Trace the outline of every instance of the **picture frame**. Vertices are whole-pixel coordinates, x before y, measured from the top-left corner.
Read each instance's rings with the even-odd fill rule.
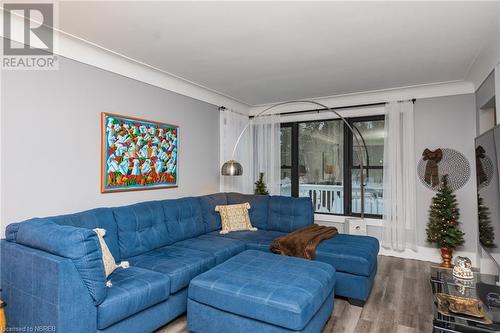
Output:
[[[178,168],[179,144],[179,126],[172,124],[117,114],[101,112],[101,193],[172,188],[178,188],[179,172]]]

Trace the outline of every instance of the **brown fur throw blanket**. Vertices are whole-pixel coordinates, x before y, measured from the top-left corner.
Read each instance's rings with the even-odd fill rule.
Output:
[[[322,240],[329,239],[337,234],[337,229],[334,227],[329,227],[312,224],[312,225],[302,228],[284,236],[279,237],[273,240],[270,249],[273,253],[289,256],[299,257],[314,260],[316,255],[316,249]]]

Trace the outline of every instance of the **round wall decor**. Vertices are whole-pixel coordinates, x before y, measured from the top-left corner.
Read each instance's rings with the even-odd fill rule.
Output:
[[[466,157],[461,153],[453,149],[447,148],[443,148],[432,151],[429,149],[425,149],[417,166],[417,174],[422,183],[428,188],[437,192],[443,175],[448,175],[448,180],[450,188],[454,191],[458,190],[466,184],[470,178],[471,173],[470,164]]]
[[[478,190],[479,190],[489,185],[493,177],[494,170],[494,166],[492,161],[490,157],[486,153],[483,147],[479,145],[476,148],[476,159],[477,181]]]

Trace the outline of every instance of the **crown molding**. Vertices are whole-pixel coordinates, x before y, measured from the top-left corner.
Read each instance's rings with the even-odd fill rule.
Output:
[[[124,55],[55,28],[54,29],[54,54],[86,64],[167,90],[214,105],[221,106],[237,111],[248,115],[249,105],[232,97],[209,88],[182,78]],[[24,17],[17,15],[12,15],[12,30],[19,32],[11,34],[14,41],[22,43],[23,41],[15,38],[15,36],[23,36]],[[2,29],[0,36],[6,38]],[[0,21],[3,21],[3,15],[0,15]],[[0,7],[0,13],[4,9]]]
[[[310,98],[310,100],[319,102],[333,108],[338,107],[345,107],[359,105],[381,103],[392,101],[427,98],[457,95],[474,93],[474,86],[472,82],[468,81],[453,81],[446,82],[404,87],[364,92],[331,96],[316,98]],[[272,113],[276,113],[306,110],[311,109],[311,104],[294,104],[275,108]],[[261,111],[276,103],[261,105],[250,108],[250,115],[256,115]]]
[[[78,38],[61,34],[59,34],[59,47],[58,54],[65,57],[99,68],[113,72],[164,89],[211,104],[219,106],[223,106],[241,113],[247,114],[250,106],[236,99],[211,89],[187,80],[146,64]]]

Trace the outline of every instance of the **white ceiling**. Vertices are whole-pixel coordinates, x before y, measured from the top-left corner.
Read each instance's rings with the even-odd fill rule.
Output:
[[[472,63],[483,45],[489,27],[498,16],[498,2],[146,2],[75,2],[71,1],[59,3],[59,29],[134,59],[234,98],[250,105],[256,105],[293,99],[319,97],[458,80],[464,80]]]

